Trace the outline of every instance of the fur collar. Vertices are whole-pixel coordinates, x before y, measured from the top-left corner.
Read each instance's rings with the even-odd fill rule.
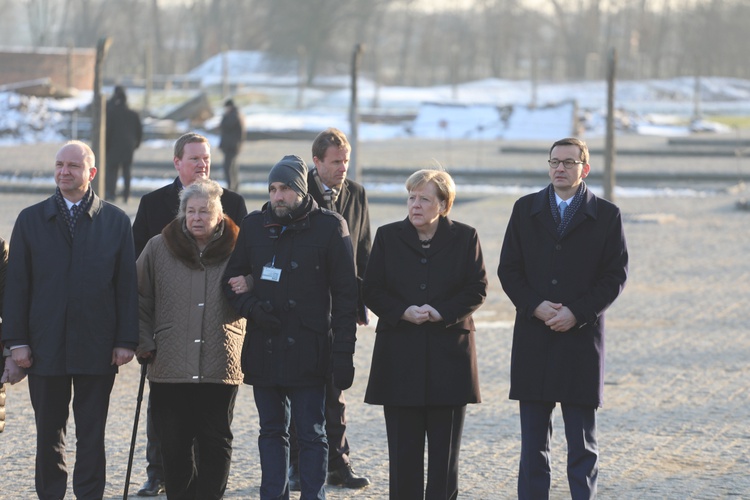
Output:
[[[234,248],[239,230],[238,226],[225,214],[223,221],[223,226],[201,254],[195,241],[183,227],[183,219],[175,219],[164,228],[162,235],[167,247],[172,255],[190,268],[196,269],[221,263],[230,255]]]

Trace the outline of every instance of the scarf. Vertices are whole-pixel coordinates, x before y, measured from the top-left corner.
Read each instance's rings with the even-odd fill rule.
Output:
[[[71,209],[68,209],[67,204],[59,188],[56,188],[54,197],[61,215],[62,215],[68,226],[72,237],[74,236],[75,227],[80,215],[88,211],[92,205],[94,196],[93,191],[90,186],[78,205],[73,205]]]
[[[550,185],[549,192],[550,207],[555,223],[557,224],[558,236],[562,235],[575,214],[582,203],[587,190],[586,184],[582,181],[569,205],[565,211],[562,219],[560,216],[556,200],[554,188]]]
[[[336,211],[335,205],[334,205],[338,198],[340,192],[340,188],[328,187],[323,184],[318,171],[316,167],[313,167],[310,172],[320,192],[322,193],[325,206],[324,208],[331,210]]]

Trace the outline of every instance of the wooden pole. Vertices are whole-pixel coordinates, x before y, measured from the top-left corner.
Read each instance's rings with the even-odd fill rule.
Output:
[[[362,44],[358,43],[355,47],[352,57],[351,78],[350,124],[351,128],[348,139],[352,149],[349,165],[349,177],[355,180],[361,181],[361,175],[360,166],[357,161],[359,116],[358,109],[357,86],[357,80],[360,61],[364,48]]]
[[[608,59],[607,84],[607,109],[604,174],[603,178],[604,186],[604,198],[614,202],[615,172],[614,118],[615,74],[616,76],[617,54],[615,48],[611,49]]]
[[[144,78],[145,84],[143,104],[141,115],[144,119],[150,115],[150,109],[153,84],[153,48],[152,43],[148,42],[145,47],[145,73]]]
[[[228,98],[230,94],[229,83],[229,75],[228,52],[228,48],[225,44],[222,47],[222,59],[221,57],[222,65],[222,105],[224,100]]]
[[[97,175],[94,182],[95,187],[95,191],[100,198],[105,199],[106,193],[106,110],[105,96],[101,93],[103,67],[106,56],[113,39],[105,37],[98,41],[97,46],[94,81],[94,93],[92,110],[91,133],[91,146],[96,158],[97,168]]]

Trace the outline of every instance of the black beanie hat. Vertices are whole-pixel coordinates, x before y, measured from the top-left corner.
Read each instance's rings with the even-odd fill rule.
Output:
[[[275,182],[280,182],[294,189],[299,195],[304,196],[307,194],[307,173],[308,169],[303,159],[295,155],[286,155],[269,172],[268,182],[269,186]]]

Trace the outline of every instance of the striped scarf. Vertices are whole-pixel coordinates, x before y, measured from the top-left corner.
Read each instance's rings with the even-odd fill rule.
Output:
[[[335,204],[338,198],[339,193],[339,189],[331,187],[326,187],[323,183],[318,172],[317,168],[313,167],[310,171],[319,189],[323,196],[326,206],[324,207],[330,210],[336,211]]]
[[[558,208],[554,189],[550,184],[549,191],[550,208],[554,220],[557,225],[558,232],[558,236],[562,235],[573,217],[582,203],[587,190],[586,184],[582,181],[577,190],[572,200],[564,213],[564,215],[561,220]]]
[[[58,186],[56,189],[54,197],[56,201],[60,214],[62,215],[68,226],[72,237],[74,236],[75,226],[80,215],[88,211],[93,202],[93,191],[90,186],[86,193],[78,205],[69,210]]]

